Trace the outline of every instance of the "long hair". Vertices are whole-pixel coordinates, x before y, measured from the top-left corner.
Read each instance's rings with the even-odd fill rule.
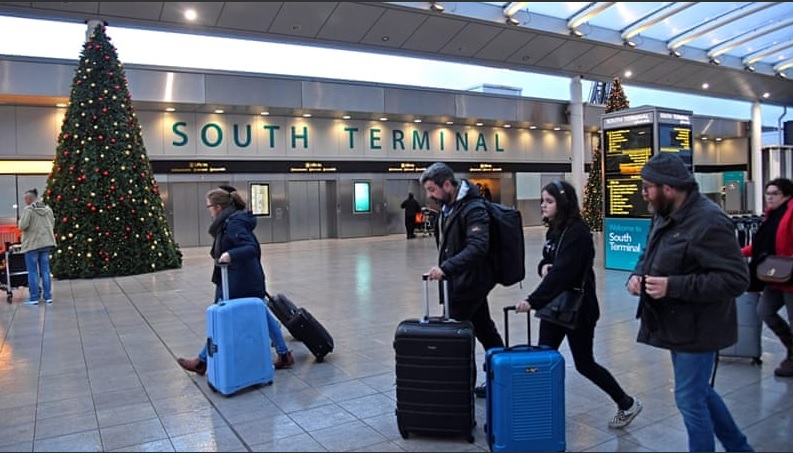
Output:
[[[576,192],[572,185],[562,180],[555,180],[543,186],[542,190],[548,193],[556,201],[557,209],[555,218],[551,219],[543,218],[543,223],[547,225],[554,234],[560,234],[570,223],[574,219],[581,218],[579,202]]]
[[[209,191],[206,196],[207,200],[212,204],[215,204],[224,209],[232,205],[234,205],[237,210],[244,210],[246,207],[246,203],[242,198],[237,191],[232,191],[230,192],[222,188],[216,188]]]

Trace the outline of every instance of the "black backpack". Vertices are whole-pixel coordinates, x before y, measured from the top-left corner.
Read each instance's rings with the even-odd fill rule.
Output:
[[[485,200],[490,220],[489,258],[491,262],[495,282],[505,286],[509,286],[521,282],[525,277],[525,250],[523,226],[521,212],[514,208]]]

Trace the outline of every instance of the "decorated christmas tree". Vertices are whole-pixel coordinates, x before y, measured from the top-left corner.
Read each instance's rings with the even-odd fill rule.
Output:
[[[55,278],[88,278],[131,275],[181,267],[182,255],[164,215],[164,206],[143,141],[141,128],[133,108],[124,70],[103,24],[97,22],[83,48],[73,80],[69,102],[57,140],[57,149],[43,199],[53,209],[55,216],[54,230],[57,242],[51,256],[51,271]]]
[[[629,108],[629,102],[625,95],[619,78],[614,78],[607,102],[606,106],[605,113],[609,113]]]
[[[591,167],[584,193],[584,201],[582,209],[582,216],[592,232],[598,232],[603,230],[603,188],[602,165],[602,152],[600,148],[596,148],[593,150]],[[605,113],[608,113],[629,108],[629,102],[626,97],[620,82],[618,78],[614,78],[607,103]]]

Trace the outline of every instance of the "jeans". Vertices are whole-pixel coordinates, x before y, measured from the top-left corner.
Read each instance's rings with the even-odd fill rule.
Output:
[[[43,287],[43,294],[44,300],[52,300],[51,287],[51,281],[49,256],[51,247],[44,247],[26,252],[25,253],[25,261],[28,281],[29,293],[30,295],[29,300],[39,301],[39,277],[41,277],[41,284]]]
[[[277,319],[270,311],[269,309],[265,309],[266,314],[269,336],[275,348],[277,354],[285,354],[288,352],[288,348],[281,330],[281,327]],[[198,356],[201,361],[205,363],[207,362],[207,347],[204,345]]]
[[[793,329],[793,292],[784,292],[779,290],[766,287],[763,292],[756,309],[758,316],[775,332],[780,330],[784,331]],[[783,306],[786,307],[787,321],[779,313]]]
[[[710,385],[710,378],[715,364],[716,352],[692,353],[671,351],[671,355],[675,384],[675,400],[683,418],[688,434],[689,452],[715,452],[714,434],[718,438],[725,450],[729,452],[745,452],[754,451],[748,443],[747,439],[733,419],[730,412],[719,395]]]

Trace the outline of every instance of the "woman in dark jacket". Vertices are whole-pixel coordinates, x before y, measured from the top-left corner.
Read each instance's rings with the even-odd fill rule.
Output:
[[[214,239],[210,254],[215,261],[228,264],[228,286],[230,299],[249,297],[261,298],[263,303],[266,297],[264,272],[261,262],[261,247],[254,233],[256,218],[245,209],[246,203],[232,187],[212,189],[207,195],[207,205],[213,220],[208,231]],[[277,358],[274,362],[274,368],[279,369],[289,367],[295,362],[286,344],[278,321],[267,308],[266,312],[269,334],[277,353]],[[201,375],[206,373],[207,353],[205,345],[196,359],[178,358],[178,363],[185,369]],[[222,299],[222,284],[219,266],[214,266],[212,280],[215,285],[214,302]]]
[[[530,295],[516,304],[516,311],[522,312],[543,307],[563,291],[580,287],[583,280],[584,300],[577,319],[577,326],[572,330],[544,320],[540,320],[540,331],[539,344],[558,349],[566,336],[578,372],[587,378],[609,395],[618,407],[617,413],[609,422],[609,428],[624,428],[642,411],[642,404],[637,398],[629,396],[621,387],[610,372],[595,361],[593,349],[595,327],[600,314],[596,292],[593,265],[595,253],[591,232],[581,217],[577,196],[573,187],[565,181],[555,181],[543,187],[541,195],[541,206],[544,222],[548,227],[541,260],[538,265],[538,273],[543,279]]]
[[[793,186],[793,182],[786,178],[778,178],[765,183],[765,198],[766,202],[765,215],[751,243],[741,249],[743,255],[751,258],[751,272],[755,273],[756,265],[767,255],[793,255]],[[764,322],[779,338],[786,349],[786,357],[774,371],[775,375],[781,377],[793,377],[793,316],[793,284],[768,284],[763,289],[757,308],[758,315]],[[780,316],[779,312],[783,306],[787,307],[787,320]],[[751,275],[753,281],[757,275]]]

